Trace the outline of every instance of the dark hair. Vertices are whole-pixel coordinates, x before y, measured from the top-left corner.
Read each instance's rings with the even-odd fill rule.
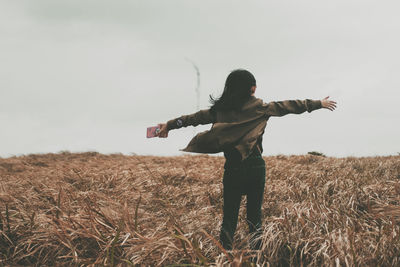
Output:
[[[210,109],[213,113],[218,110],[235,110],[240,109],[245,102],[250,98],[251,94],[251,87],[256,86],[256,82],[255,78],[249,71],[242,69],[236,69],[231,72],[228,76],[225,83],[224,90],[222,94],[219,98],[213,98],[212,94],[209,101],[212,105]]]

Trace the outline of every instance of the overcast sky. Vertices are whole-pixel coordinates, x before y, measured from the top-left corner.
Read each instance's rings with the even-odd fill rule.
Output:
[[[400,90],[400,30],[399,1],[338,0],[332,1],[311,0],[301,1],[166,0],[120,1],[69,1],[40,0],[30,1],[0,0],[0,157],[6,157],[30,153],[97,151],[103,153],[135,153],[143,155],[181,155],[179,149],[184,148],[196,132],[207,130],[211,125],[171,131],[168,139],[145,139],[146,127],[196,111],[196,74],[194,68],[185,58],[192,60],[200,68],[200,109],[209,108],[208,95],[220,96],[228,73],[237,68],[245,68],[252,72],[257,80],[256,96],[266,101],[293,99],[320,99],[328,95],[339,103],[336,111],[322,110],[270,119],[264,135],[264,155],[299,154],[316,151],[335,157],[356,156],[393,155],[400,152],[400,113],[399,108]]]

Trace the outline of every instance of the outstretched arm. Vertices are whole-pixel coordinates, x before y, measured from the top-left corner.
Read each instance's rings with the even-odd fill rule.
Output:
[[[165,138],[166,137],[168,137],[168,132],[171,130],[189,126],[196,126],[200,124],[205,124],[214,123],[215,121],[215,117],[210,111],[210,109],[205,109],[189,115],[183,115],[175,119],[170,120],[166,123],[163,123],[159,124],[160,128],[160,132],[157,136]]]
[[[316,109],[325,108],[329,109],[333,111],[336,107],[336,102],[329,100],[329,96],[321,100],[313,100],[309,99],[301,100],[293,100],[277,101],[271,102],[264,104],[265,111],[266,115],[271,116],[283,116],[290,113],[295,114],[300,114],[306,111],[311,112]]]

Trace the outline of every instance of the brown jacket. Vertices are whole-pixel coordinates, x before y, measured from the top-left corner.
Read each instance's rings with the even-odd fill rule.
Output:
[[[206,124],[213,123],[211,129],[197,134],[182,151],[201,153],[217,153],[232,149],[233,146],[241,155],[242,160],[246,159],[249,155],[257,142],[262,136],[268,120],[270,116],[281,116],[292,113],[296,114],[300,114],[306,111],[310,112],[322,107],[320,100],[289,100],[264,103],[263,100],[252,96],[243,106],[240,111],[217,111],[214,116],[208,108],[189,115],[183,115],[166,123],[169,130],[190,126],[196,126],[200,124]]]

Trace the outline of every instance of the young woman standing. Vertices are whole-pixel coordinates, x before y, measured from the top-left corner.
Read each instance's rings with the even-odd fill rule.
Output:
[[[220,235],[220,241],[224,248],[230,250],[232,246],[234,235],[236,229],[240,204],[242,195],[246,195],[247,220],[252,238],[250,243],[251,249],[260,249],[260,240],[262,221],[261,211],[265,181],[265,162],[262,157],[262,138],[269,116],[282,116],[290,113],[299,114],[306,111],[310,112],[323,107],[332,111],[336,108],[336,102],[332,101],[327,97],[321,100],[290,100],[265,103],[254,96],[256,88],[256,81],[253,75],[247,70],[239,69],[231,72],[226,79],[224,90],[220,98],[215,99],[210,95],[211,107],[189,115],[184,115],[160,125],[158,136],[166,139],[170,130],[202,124],[214,124],[210,130],[197,134],[183,151],[202,153],[214,153],[223,152],[226,159],[224,166],[223,185],[223,220]]]

